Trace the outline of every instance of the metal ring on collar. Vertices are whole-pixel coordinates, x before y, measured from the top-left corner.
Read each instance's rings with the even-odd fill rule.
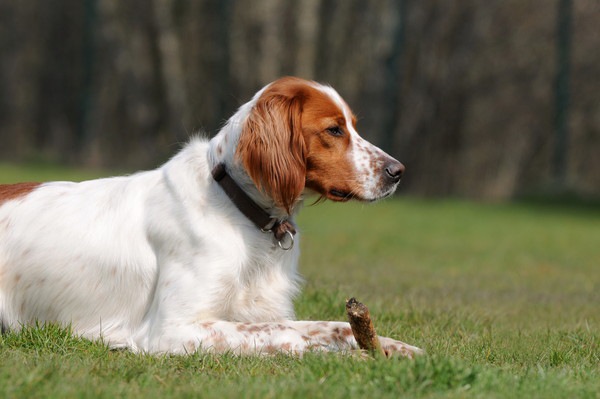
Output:
[[[290,240],[290,245],[286,247],[283,246],[282,242],[284,241],[285,237],[285,236],[280,240],[278,240],[278,244],[281,249],[286,251],[291,249],[294,245],[294,236],[291,232],[286,230],[285,233],[289,236]]]

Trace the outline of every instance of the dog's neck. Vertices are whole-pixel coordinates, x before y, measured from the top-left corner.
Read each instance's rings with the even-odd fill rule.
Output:
[[[217,135],[210,140],[209,151],[209,159],[211,170],[219,164],[225,165],[227,172],[239,187],[261,208],[273,217],[279,219],[292,219],[301,207],[301,201],[295,206],[291,215],[288,214],[285,209],[278,207],[270,197],[258,189],[256,185],[247,173],[240,161],[236,156],[236,148],[243,130],[244,124],[256,101],[257,95],[253,100],[243,105],[227,122],[222,128]]]

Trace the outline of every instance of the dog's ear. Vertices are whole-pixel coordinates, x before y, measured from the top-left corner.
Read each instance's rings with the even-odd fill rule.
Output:
[[[292,212],[293,207],[304,189],[306,170],[306,147],[302,133],[301,118],[303,99],[301,94],[285,94],[278,90],[266,90],[259,98],[245,122],[236,151],[237,157],[243,164],[248,174],[260,190],[274,200],[276,205],[285,209],[288,214]]]

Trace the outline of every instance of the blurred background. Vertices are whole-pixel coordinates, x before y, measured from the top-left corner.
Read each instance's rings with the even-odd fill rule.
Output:
[[[53,0],[0,0],[0,159],[4,162],[40,161],[122,170],[152,168],[169,158],[190,135],[200,131],[212,137],[227,118],[261,86],[283,75],[295,75],[332,84],[359,116],[359,133],[400,159],[408,168],[402,191],[415,194],[501,200],[529,194],[570,192],[585,198],[600,198],[600,2],[596,0],[295,0],[197,0]]]

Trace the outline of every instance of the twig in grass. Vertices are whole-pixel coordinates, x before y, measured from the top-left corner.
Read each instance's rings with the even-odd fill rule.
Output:
[[[367,351],[375,356],[381,355],[386,356],[385,352],[382,348],[372,322],[368,308],[364,304],[359,302],[353,297],[346,301],[346,310],[352,331],[357,342],[360,348]]]

